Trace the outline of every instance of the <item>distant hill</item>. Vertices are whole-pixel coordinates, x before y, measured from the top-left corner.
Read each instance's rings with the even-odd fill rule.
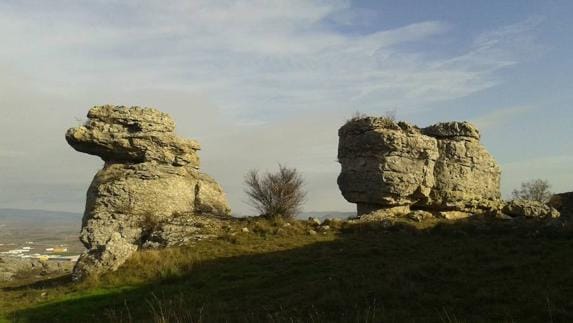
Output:
[[[76,221],[82,217],[81,213],[64,212],[60,211],[36,210],[18,209],[0,208],[0,220],[4,220],[11,221],[11,220],[22,221],[36,220],[44,222],[45,221],[61,221],[65,222]]]
[[[308,212],[303,212],[297,217],[300,219],[307,219],[310,217],[317,218],[321,220],[327,219],[328,218],[345,219],[356,216],[356,212],[350,212],[328,211],[310,211]]]
[[[0,233],[8,229],[15,229],[20,228],[25,230],[34,229],[39,229],[46,231],[57,229],[73,230],[80,231],[82,215],[78,213],[58,212],[54,211],[38,210],[6,209],[0,209]]]

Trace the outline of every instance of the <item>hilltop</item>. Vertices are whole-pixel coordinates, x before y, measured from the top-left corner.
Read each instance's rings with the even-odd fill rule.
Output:
[[[444,220],[420,223],[404,222],[341,223],[336,221],[320,226],[309,221],[273,221],[251,218],[244,219],[228,234],[213,240],[198,241],[191,246],[139,252],[116,271],[78,284],[71,283],[69,275],[42,281],[22,281],[3,286],[0,304],[5,318],[20,322],[182,322],[210,322],[217,321],[240,322],[347,322],[412,321],[435,322],[479,321],[546,321],[563,322],[573,320],[572,258],[568,254],[573,246],[573,228],[561,221],[544,223],[524,221],[492,222],[477,218],[453,222]]]

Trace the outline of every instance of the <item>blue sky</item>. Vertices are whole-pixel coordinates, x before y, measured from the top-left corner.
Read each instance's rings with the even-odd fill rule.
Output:
[[[356,111],[377,114],[396,109],[398,118],[423,126],[446,120],[470,120],[482,128],[483,142],[502,167],[502,191],[506,195],[521,182],[535,178],[548,178],[556,192],[573,191],[573,40],[573,1],[264,1],[119,1],[105,0],[83,1],[22,1],[0,0],[0,112],[0,207],[82,211],[87,186],[102,163],[97,158],[74,152],[63,140],[65,130],[81,121],[90,106],[104,104],[153,106],[172,114],[178,125],[178,133],[201,141],[203,168],[223,185],[237,214],[249,214],[242,190],[242,177],[250,168],[273,169],[279,162],[299,168],[305,176],[309,193],[306,211],[351,210],[354,206],[344,201],[335,183],[340,166],[336,163],[337,128]]]

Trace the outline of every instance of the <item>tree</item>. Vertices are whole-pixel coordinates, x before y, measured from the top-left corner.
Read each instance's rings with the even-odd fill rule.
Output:
[[[513,190],[512,195],[512,199],[521,199],[532,200],[547,203],[552,195],[550,188],[551,186],[547,180],[536,179],[526,182],[522,183],[520,189]]]
[[[248,197],[248,203],[261,213],[259,214],[266,217],[280,217],[291,218],[297,215],[300,211],[306,197],[306,193],[303,188],[304,182],[300,173],[295,169],[279,165],[279,171],[275,173],[266,173],[261,176],[257,170],[250,170],[245,177],[245,183],[247,187],[245,191]]]

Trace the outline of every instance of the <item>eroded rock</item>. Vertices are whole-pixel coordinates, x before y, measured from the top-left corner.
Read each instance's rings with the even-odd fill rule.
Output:
[[[433,211],[462,212],[468,214],[488,212],[501,209],[502,203],[500,197],[500,168],[492,157],[479,142],[480,134],[476,127],[466,122],[456,122],[442,123],[422,129],[403,122],[396,123],[386,118],[365,117],[349,121],[339,131],[339,143],[338,158],[342,168],[338,180],[338,184],[345,199],[357,205],[358,216],[374,212],[385,214],[392,213],[405,207]],[[451,215],[459,219],[462,213]]]
[[[80,238],[88,250],[80,259],[74,270],[75,279],[116,269],[138,249],[144,246],[164,246],[180,244],[182,240],[210,236],[224,224],[216,217],[227,217],[230,211],[225,195],[215,180],[199,171],[199,159],[197,153],[201,146],[195,141],[178,137],[174,132],[175,123],[168,115],[157,110],[148,108],[113,106],[97,106],[90,110],[85,125],[67,130],[66,139],[75,150],[101,157],[105,163],[103,169],[96,174],[88,190],[87,199]]]
[[[515,217],[536,218],[540,219],[551,218],[559,218],[561,213],[554,208],[546,204],[537,201],[517,199],[506,203],[503,209],[503,213]]]
[[[71,271],[74,264],[68,261],[57,261],[53,260],[43,261],[38,259],[9,257],[10,256],[4,256],[0,258],[0,282],[13,280],[15,278],[28,277],[32,275],[45,275],[66,273]]]

